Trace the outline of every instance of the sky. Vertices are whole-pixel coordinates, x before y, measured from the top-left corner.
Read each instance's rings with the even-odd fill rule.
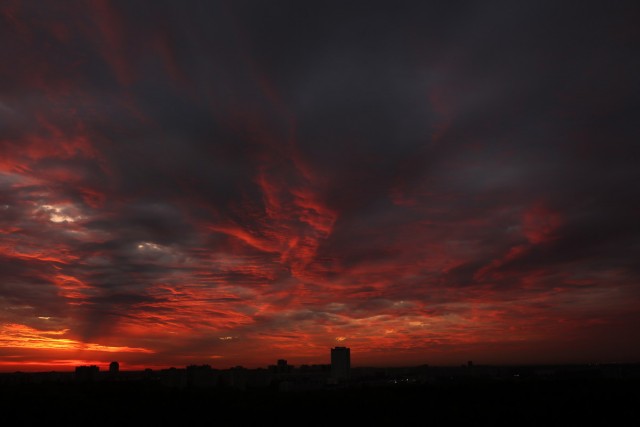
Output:
[[[119,362],[124,370],[205,364],[218,368],[267,366],[282,358],[294,365],[328,363],[331,346],[350,346],[353,366],[456,365],[472,359],[476,364],[640,362],[640,136],[638,131],[640,15],[631,2],[471,1],[39,1],[0,1],[0,370],[69,370],[78,364]]]

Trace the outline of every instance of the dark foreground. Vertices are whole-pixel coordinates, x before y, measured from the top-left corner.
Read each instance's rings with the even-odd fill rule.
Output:
[[[264,389],[242,391],[230,389],[167,388],[151,382],[13,384],[0,386],[1,420],[12,420],[1,425],[143,425],[181,425],[223,426],[246,425],[294,425],[298,426],[371,425],[490,425],[529,426],[640,425],[640,381],[636,379],[567,379],[539,380],[515,381],[470,381],[448,384],[396,385],[325,390],[288,392]]]

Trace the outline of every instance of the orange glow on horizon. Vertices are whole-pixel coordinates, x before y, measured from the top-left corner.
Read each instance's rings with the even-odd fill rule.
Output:
[[[68,333],[68,329],[48,331],[39,330],[25,325],[11,323],[0,326],[0,347],[49,350],[84,351],[118,353],[153,353],[152,350],[137,347],[117,346],[110,346],[93,343],[85,343],[69,338],[61,338]]]

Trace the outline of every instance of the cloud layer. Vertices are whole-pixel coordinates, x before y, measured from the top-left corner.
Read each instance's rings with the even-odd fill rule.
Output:
[[[148,2],[107,1],[47,3],[9,0],[0,9],[0,368],[60,366],[119,358],[125,367],[210,363],[216,366],[262,366],[284,357],[292,363],[326,363],[331,345],[350,345],[355,364],[459,363],[471,359],[492,363],[638,360],[640,213],[640,149],[636,119],[638,96],[637,13],[623,4],[570,7],[551,2],[447,2],[447,6],[416,2]]]

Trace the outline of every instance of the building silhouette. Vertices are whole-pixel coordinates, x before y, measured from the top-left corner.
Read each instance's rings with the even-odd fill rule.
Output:
[[[350,349],[346,347],[336,347],[331,349],[331,377],[334,379],[348,379],[350,376]]]
[[[277,368],[276,372],[281,373],[288,373],[292,372],[293,368],[293,366],[288,364],[287,361],[288,360],[280,359],[277,362]]]
[[[112,361],[109,366],[109,371],[110,375],[114,376],[118,374],[119,370],[119,363],[116,361]]]

